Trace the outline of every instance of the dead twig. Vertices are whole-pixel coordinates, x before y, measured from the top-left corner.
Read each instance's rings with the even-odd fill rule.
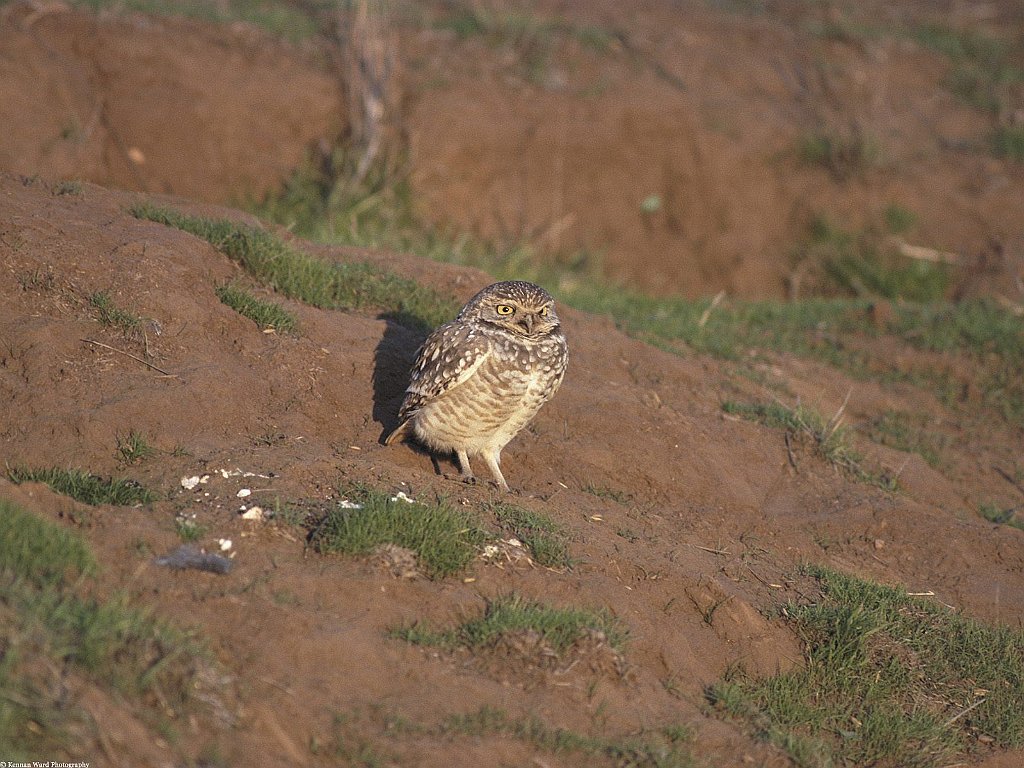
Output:
[[[1004,479],[1012,485],[1022,494],[1024,494],[1024,487],[1013,477],[1003,469],[993,464],[993,469]]]
[[[143,364],[154,370],[166,376],[176,376],[153,364],[137,356],[101,342],[83,337],[80,341],[87,343],[113,351],[123,355]]]
[[[892,242],[895,246],[897,251],[903,256],[907,258],[935,263],[950,264],[958,264],[962,262],[961,257],[955,253],[939,251],[930,247],[912,245],[899,238],[894,238]]]
[[[707,322],[712,312],[721,302],[725,298],[726,294],[725,290],[721,290],[715,295],[710,304],[702,314],[698,322],[698,327],[703,328]]]
[[[787,430],[784,434],[785,445],[786,445],[789,463],[796,472],[799,473],[799,468],[797,465],[791,443],[791,433]]]
[[[711,548],[693,544],[687,544],[690,546],[697,549],[714,554],[724,556],[730,556],[732,553],[727,550]]]
[[[956,714],[943,723],[943,728],[947,728],[957,720],[988,700],[983,697],[977,701]]]

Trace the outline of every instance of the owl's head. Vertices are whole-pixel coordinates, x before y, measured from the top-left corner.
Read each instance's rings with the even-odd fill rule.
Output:
[[[524,281],[506,281],[493,284],[483,289],[467,303],[459,313],[459,320],[475,320],[485,322],[523,336],[539,336],[549,334],[561,325],[556,313],[553,297],[538,285]]]

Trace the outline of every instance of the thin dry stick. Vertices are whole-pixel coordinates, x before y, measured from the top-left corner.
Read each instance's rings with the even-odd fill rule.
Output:
[[[698,327],[703,328],[709,319],[711,313],[726,296],[726,290],[722,290],[716,294],[707,308],[702,314],[698,322]]]
[[[91,344],[119,353],[139,362],[167,376],[174,376],[174,375],[147,361],[134,355],[101,342],[86,338],[82,338],[82,342]]]
[[[852,386],[847,393],[842,404],[830,420],[825,430],[825,443],[838,430],[841,425],[845,411],[852,393]]]
[[[947,720],[943,725],[944,728],[948,727],[961,717],[988,700],[985,698],[981,698],[973,704],[962,710]]]
[[[727,550],[710,548],[694,544],[687,544],[690,546],[697,549],[714,554],[718,555],[727,556],[732,554]]]

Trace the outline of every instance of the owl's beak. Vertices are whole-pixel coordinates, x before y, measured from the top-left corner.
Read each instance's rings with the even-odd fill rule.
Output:
[[[537,317],[531,313],[527,313],[518,318],[517,324],[524,329],[527,334],[531,334]]]

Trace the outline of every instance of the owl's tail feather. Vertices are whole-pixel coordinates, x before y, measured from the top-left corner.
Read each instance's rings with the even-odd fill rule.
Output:
[[[385,438],[384,443],[387,446],[411,436],[411,419],[407,419],[400,424]]]

